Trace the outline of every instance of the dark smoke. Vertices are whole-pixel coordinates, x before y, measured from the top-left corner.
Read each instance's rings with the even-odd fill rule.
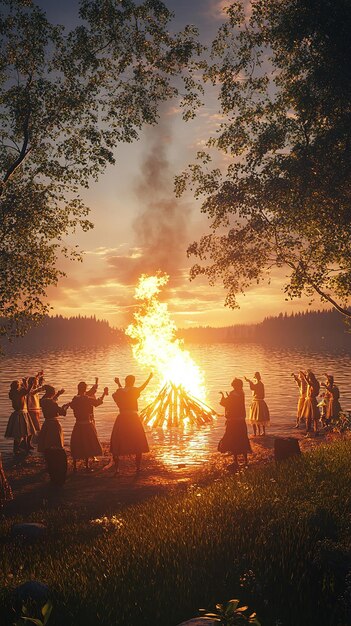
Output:
[[[133,225],[135,233],[135,247],[139,252],[138,258],[122,257],[111,259],[112,263],[116,267],[120,280],[126,284],[135,283],[142,273],[153,274],[159,270],[168,273],[171,277],[170,282],[174,284],[175,280],[180,276],[181,270],[185,263],[187,245],[189,237],[188,233],[187,220],[188,207],[176,198],[173,191],[173,179],[174,173],[170,167],[167,154],[171,139],[170,124],[164,121],[147,131],[147,149],[142,164],[140,175],[137,179],[134,187],[140,206],[140,211]]]

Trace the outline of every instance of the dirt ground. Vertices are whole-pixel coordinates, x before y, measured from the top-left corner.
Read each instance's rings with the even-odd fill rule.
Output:
[[[195,485],[205,484],[226,475],[228,471],[228,466],[232,460],[230,456],[213,453],[209,461],[200,466],[188,465],[164,465],[157,459],[157,450],[144,456],[141,474],[136,474],[133,458],[121,459],[119,474],[115,478],[113,468],[110,463],[106,444],[104,456],[93,462],[91,471],[87,472],[82,461],[77,473],[73,473],[70,457],[67,479],[65,485],[59,488],[52,485],[47,474],[43,457],[34,451],[25,456],[14,459],[9,458],[4,464],[5,473],[13,491],[14,500],[6,505],[4,512],[5,516],[20,515],[26,517],[36,511],[53,508],[71,508],[89,517],[111,513],[126,506],[143,501],[153,496],[166,494]],[[268,435],[264,437],[250,437],[253,452],[249,456],[249,466],[266,464],[274,460],[274,436]],[[302,432],[293,435],[298,437],[302,453],[322,444],[329,444],[339,436],[331,434],[305,439]]]

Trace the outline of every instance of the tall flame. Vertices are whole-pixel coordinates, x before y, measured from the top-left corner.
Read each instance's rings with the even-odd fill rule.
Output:
[[[157,372],[163,383],[170,382],[177,386],[182,386],[187,392],[200,399],[205,400],[205,392],[203,375],[187,350],[182,347],[182,342],[176,336],[176,325],[171,319],[167,304],[159,301],[158,296],[161,290],[167,283],[170,277],[166,274],[160,272],[153,276],[141,275],[134,296],[139,303],[139,308],[134,314],[134,321],[126,330],[126,334],[134,340],[132,348],[134,356],[139,363]]]

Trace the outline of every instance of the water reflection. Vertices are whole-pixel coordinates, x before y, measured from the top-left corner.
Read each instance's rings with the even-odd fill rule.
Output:
[[[322,378],[325,371],[333,373],[340,390],[342,408],[351,409],[351,388],[349,375],[351,360],[349,353],[337,353],[271,348],[260,345],[211,344],[207,345],[192,345],[188,347],[194,359],[204,370],[209,403],[215,410],[219,410],[219,390],[230,391],[230,383],[233,377],[252,377],[255,371],[260,371],[266,388],[266,398],[271,414],[270,433],[277,434],[292,433],[298,394],[296,386],[291,377],[291,372],[312,367],[318,378]],[[16,354],[2,358],[0,380],[0,451],[9,452],[13,443],[4,439],[3,435],[11,408],[8,396],[9,385],[12,380],[44,369],[46,381],[65,388],[66,392],[61,398],[62,404],[75,396],[77,383],[82,380],[92,384],[98,375],[101,389],[108,384],[111,394],[115,388],[114,377],[118,376],[122,379],[131,372],[137,376],[137,384],[143,383],[149,372],[142,369],[134,360],[129,346],[112,346],[86,350],[67,350],[30,354]],[[148,431],[148,438],[160,460],[175,465],[204,462],[215,449],[224,429],[224,420],[219,416],[212,424],[198,429],[163,431]],[[108,441],[116,415],[116,407],[110,395],[95,412],[96,424],[101,441]],[[155,375],[143,396],[140,408],[147,405],[159,390],[160,382]],[[74,420],[72,411],[68,411],[67,418],[62,419],[66,445],[68,446]],[[247,410],[250,404],[251,394],[245,382],[244,386]]]

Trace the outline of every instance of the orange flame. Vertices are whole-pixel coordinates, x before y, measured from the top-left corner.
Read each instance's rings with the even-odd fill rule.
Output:
[[[126,334],[134,340],[132,348],[134,357],[140,364],[157,372],[163,384],[170,382],[177,386],[182,386],[184,390],[201,400],[205,400],[204,376],[192,358],[189,352],[183,348],[182,343],[176,336],[176,325],[171,319],[167,304],[159,301],[158,296],[161,290],[167,283],[170,277],[166,274],[160,272],[153,276],[141,275],[135,291],[135,299],[139,301],[139,308],[134,314],[134,321],[126,330]]]

